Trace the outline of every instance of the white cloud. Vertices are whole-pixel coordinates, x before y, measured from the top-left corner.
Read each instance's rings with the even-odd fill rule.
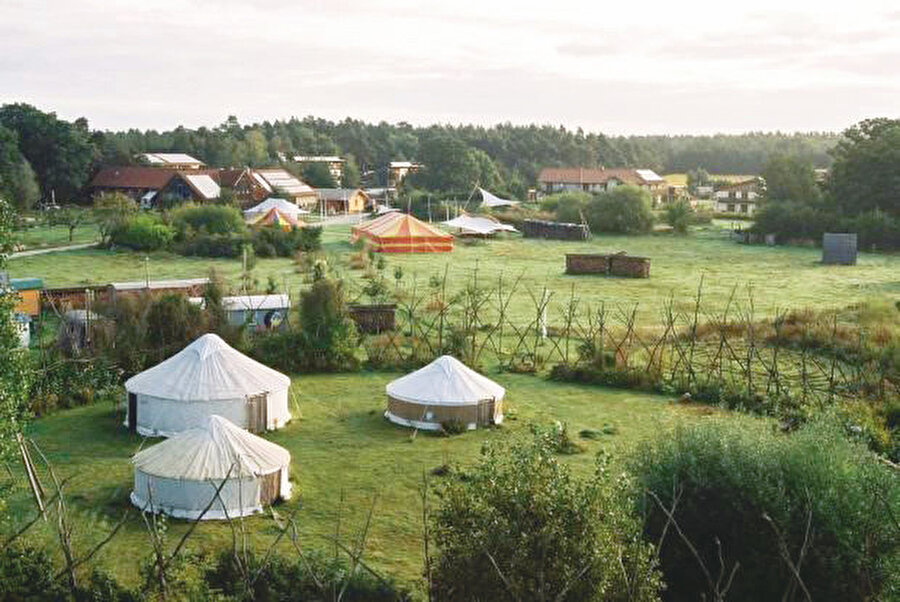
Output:
[[[552,3],[460,0],[450,3],[377,0],[288,1],[122,0],[113,4],[97,0],[28,2],[0,0],[0,102],[24,100],[71,118],[84,115],[97,127],[122,128],[214,125],[233,112],[243,121],[313,114],[334,118],[347,116],[419,123],[466,121],[485,123],[500,121],[555,123],[621,133],[736,131],[750,129],[840,129],[865,116],[896,114],[900,80],[896,77],[900,40],[894,33],[899,16],[892,4],[862,1],[832,9],[819,2],[785,8],[783,1],[763,0],[744,6],[707,2],[610,4],[558,0]]]

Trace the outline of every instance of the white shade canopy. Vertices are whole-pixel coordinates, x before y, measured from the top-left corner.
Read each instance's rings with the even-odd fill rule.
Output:
[[[517,205],[519,202],[501,198],[480,187],[479,190],[482,196],[482,205],[489,207],[496,207]]]
[[[467,405],[488,399],[501,400],[505,394],[505,389],[490,379],[474,371],[452,356],[445,355],[440,357],[421,369],[393,381],[386,386],[387,396],[403,401],[434,405]]]
[[[187,401],[200,400],[224,400],[267,392],[283,390],[290,386],[290,378],[244,355],[231,347],[216,334],[204,334],[178,353],[157,365],[128,379],[124,385],[129,393],[149,395],[159,398]]]
[[[290,462],[290,453],[281,447],[242,429],[221,416],[208,416],[204,425],[184,431],[135,455],[132,460],[135,468],[148,475],[174,479],[197,480],[214,480],[265,475],[288,466]]]
[[[300,215],[307,214],[310,212],[300,208],[294,203],[282,198],[278,198],[270,197],[255,206],[248,209],[243,212],[245,217],[249,218],[256,217],[267,212],[272,209],[277,209],[278,211],[295,218]]]
[[[454,228],[458,228],[466,232],[477,234],[485,235],[503,231],[512,232],[517,232],[516,228],[508,224],[504,224],[496,220],[487,217],[475,216],[464,214],[452,219],[442,222],[443,225]]]

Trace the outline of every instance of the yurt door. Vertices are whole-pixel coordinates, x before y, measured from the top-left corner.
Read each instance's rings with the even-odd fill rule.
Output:
[[[274,472],[263,476],[260,478],[260,504],[270,504],[280,496],[281,482],[281,469]]]
[[[136,432],[137,428],[137,395],[134,393],[128,393],[128,405],[127,416],[128,428],[130,432]]]
[[[492,424],[494,415],[494,400],[481,400],[478,405],[478,412],[477,423],[480,425]]]
[[[248,418],[247,423],[249,431],[253,433],[262,432],[266,430],[267,426],[267,394],[264,393],[247,397]]]

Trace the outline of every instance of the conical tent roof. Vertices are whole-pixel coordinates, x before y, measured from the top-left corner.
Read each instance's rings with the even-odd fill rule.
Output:
[[[227,400],[250,395],[283,390],[290,386],[290,378],[238,352],[215,334],[205,334],[173,356],[153,367],[130,378],[124,385],[128,392],[161,398],[186,401],[209,400]]]
[[[187,480],[208,480],[257,476],[268,474],[285,467],[290,463],[290,452],[279,446],[240,428],[223,417],[212,415],[207,418],[204,426],[187,430],[138,453],[131,460],[137,470],[157,477]]]
[[[375,219],[370,222],[359,225],[353,232],[355,238],[363,237],[372,243],[374,251],[385,252],[448,252],[453,250],[453,236],[442,231],[433,226],[418,219],[411,215],[393,212]]]
[[[300,214],[310,213],[302,209],[294,203],[282,198],[270,197],[258,204],[244,211],[245,218],[265,213],[274,208],[285,214],[289,215],[296,218]]]
[[[295,227],[301,227],[305,224],[291,215],[273,207],[266,212],[261,214],[252,214],[249,224],[253,226],[274,226],[289,230]]]
[[[386,392],[391,398],[414,403],[425,403],[437,405],[466,405],[489,399],[501,400],[505,394],[505,389],[495,382],[471,369],[452,356],[445,355],[416,371],[393,381],[386,386]]]

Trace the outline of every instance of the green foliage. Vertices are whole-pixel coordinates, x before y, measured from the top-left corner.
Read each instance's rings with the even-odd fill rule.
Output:
[[[711,178],[709,173],[703,168],[698,168],[687,171],[687,188],[692,194],[696,194],[698,187],[711,185]]]
[[[87,123],[83,118],[71,123],[58,119],[54,113],[45,113],[28,104],[18,103],[3,105],[0,109],[0,125],[17,133],[19,150],[36,174],[45,199],[49,199],[54,191],[57,199],[63,202],[74,201],[78,193],[87,181],[95,158],[95,153]]]
[[[121,193],[102,193],[93,199],[93,212],[98,224],[103,244],[109,244],[113,232],[123,227],[138,210],[138,205],[133,199]]]
[[[682,200],[670,203],[666,205],[664,213],[665,222],[673,228],[678,234],[687,234],[690,226],[693,222],[694,210],[687,201]]]
[[[22,156],[18,146],[18,137],[15,132],[0,125],[0,198],[4,198],[20,209],[31,209],[40,198],[40,190],[33,170],[27,160]]]
[[[591,194],[584,192],[566,192],[548,196],[542,199],[541,204],[541,209],[545,211],[554,211],[556,221],[571,223],[581,223],[586,211],[588,205],[592,202],[593,198]]]
[[[243,233],[246,229],[241,212],[236,207],[214,204],[198,205],[188,204],[173,210],[170,215],[171,222],[177,233],[179,240],[187,240],[196,234],[219,235],[236,234]]]
[[[862,121],[845,131],[841,140],[832,151],[834,160],[829,181],[829,191],[832,204],[841,212],[851,215],[879,210],[900,218],[900,197],[897,193],[897,175],[900,171],[900,119],[877,118]]]
[[[611,190],[597,194],[587,207],[587,219],[592,232],[635,233],[641,233],[651,231],[653,224],[653,216],[648,192],[639,188],[630,186],[617,186]]]
[[[255,253],[260,257],[292,257],[297,251],[308,252],[313,252],[321,249],[321,238],[322,228],[315,227],[294,228],[290,230],[284,230],[279,227],[272,227],[268,226],[256,229],[252,236],[252,242]]]
[[[660,582],[654,567],[651,547],[639,541],[639,523],[629,508],[626,483],[611,476],[602,460],[594,477],[582,481],[573,477],[570,470],[555,457],[556,438],[550,433],[537,433],[532,441],[508,446],[488,445],[478,465],[437,486],[441,504],[433,514],[434,537],[438,550],[432,573],[432,588],[437,600],[505,600],[546,599],[569,600],[657,600]]]
[[[675,508],[674,518],[715,579],[722,561],[727,575],[735,563],[739,563],[727,600],[781,599],[786,591],[801,592],[781,551],[796,563],[813,600],[850,600],[877,599],[897,591],[900,568],[900,535],[895,517],[900,513],[900,483],[888,468],[881,466],[863,447],[845,439],[840,429],[826,420],[810,424],[790,436],[760,429],[749,429],[730,422],[708,421],[699,426],[681,427],[638,449],[632,468],[640,488],[653,493],[667,509]],[[709,584],[692,552],[670,524],[659,554],[668,594],[675,599],[699,599],[710,594]],[[642,501],[645,537],[652,542],[658,542],[669,521],[649,493]]]
[[[151,251],[163,249],[169,246],[175,238],[175,233],[172,228],[162,222],[160,218],[152,214],[145,213],[133,216],[117,226],[110,234],[110,240],[112,244],[138,250]]]
[[[53,578],[56,571],[48,555],[36,548],[16,545],[4,546],[0,554],[0,600],[23,602],[40,602],[48,600],[64,600],[67,596],[66,590]]]
[[[789,202],[816,205],[821,201],[821,192],[815,179],[815,174],[811,161],[797,156],[773,155],[768,160],[762,172],[762,176],[766,184],[765,199],[769,202]]]
[[[406,187],[419,187],[427,190],[448,191],[464,194],[475,186],[484,171],[490,172],[489,163],[490,159],[477,154],[467,145],[457,138],[441,132],[436,132],[427,136],[421,143],[419,157],[424,165],[419,171],[408,176],[404,183]]]
[[[303,181],[314,188],[336,188],[338,185],[331,173],[328,165],[324,163],[315,162],[305,164],[301,171],[300,176]]]
[[[145,345],[165,358],[178,351],[205,332],[205,326],[202,309],[197,305],[190,303],[186,295],[180,294],[165,294],[153,300],[149,307],[146,317],[146,326],[147,330]]]

